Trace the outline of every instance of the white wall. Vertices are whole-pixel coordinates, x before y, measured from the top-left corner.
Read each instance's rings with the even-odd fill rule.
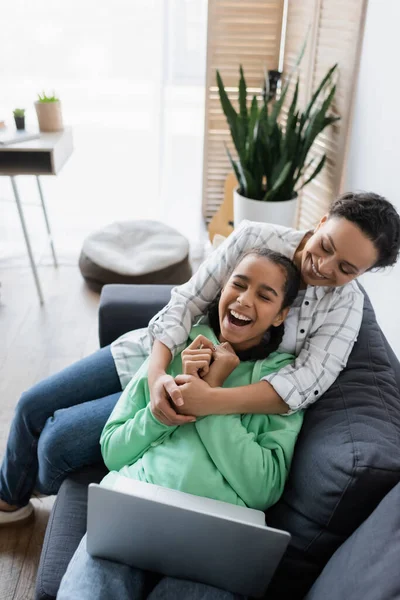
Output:
[[[398,71],[398,62],[400,54],[400,0],[369,0],[368,5],[353,123],[345,183],[345,190],[367,190],[382,194],[395,204],[400,213],[400,79]],[[375,309],[379,323],[398,357],[400,358],[400,316],[398,308],[400,304],[400,265],[381,273],[365,275],[361,281],[369,294]]]

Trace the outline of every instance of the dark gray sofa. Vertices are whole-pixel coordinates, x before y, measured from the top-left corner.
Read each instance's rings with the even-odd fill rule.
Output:
[[[400,365],[378,325],[368,297],[366,296],[362,327],[346,368],[336,382],[314,406],[308,409],[296,449],[290,476],[283,497],[266,515],[269,525],[291,531],[292,540],[268,590],[267,599],[346,600],[391,600],[400,596]],[[86,528],[87,484],[92,481],[100,481],[105,472],[104,464],[87,469],[67,478],[62,485],[49,520],[38,572],[36,598],[41,600],[54,598],[66,567]],[[100,345],[104,346],[126,331],[146,325],[151,316],[169,300],[171,286],[134,286],[110,285],[103,288],[99,316]]]

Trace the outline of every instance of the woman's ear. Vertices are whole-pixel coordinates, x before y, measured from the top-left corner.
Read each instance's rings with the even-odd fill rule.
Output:
[[[282,324],[286,318],[290,309],[290,307],[285,307],[287,308],[282,309],[275,318],[272,323],[273,324],[271,325],[276,327]]]

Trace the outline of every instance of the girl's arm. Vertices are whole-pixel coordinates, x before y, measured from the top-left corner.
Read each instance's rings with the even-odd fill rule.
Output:
[[[128,385],[119,399],[102,432],[100,440],[101,449],[104,461],[109,470],[119,470],[124,466],[133,464],[149,449],[152,444],[158,441],[164,436],[169,434],[175,429],[161,423],[154,417],[146,400],[146,380],[145,376],[140,377],[139,371],[132,385]]]

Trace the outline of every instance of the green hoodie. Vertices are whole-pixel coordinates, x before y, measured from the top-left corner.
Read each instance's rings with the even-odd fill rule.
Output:
[[[256,509],[265,510],[280,498],[287,478],[297,437],[303,421],[302,410],[289,416],[253,414],[214,415],[198,418],[196,422],[178,426],[168,426],[161,423],[153,416],[150,407],[150,396],[147,376],[148,364],[147,359],[123,392],[103,430],[100,441],[104,462],[109,469],[129,478],[147,482],[182,491]],[[263,360],[241,362],[224,383],[224,387],[237,387],[259,382],[261,378],[293,362],[293,355],[275,353]],[[220,344],[211,328],[205,325],[195,325],[190,332],[190,342],[202,333],[215,344]],[[173,376],[182,373],[182,360],[179,354],[170,364],[167,372]],[[101,482],[112,487],[115,480],[115,473],[110,473]]]

